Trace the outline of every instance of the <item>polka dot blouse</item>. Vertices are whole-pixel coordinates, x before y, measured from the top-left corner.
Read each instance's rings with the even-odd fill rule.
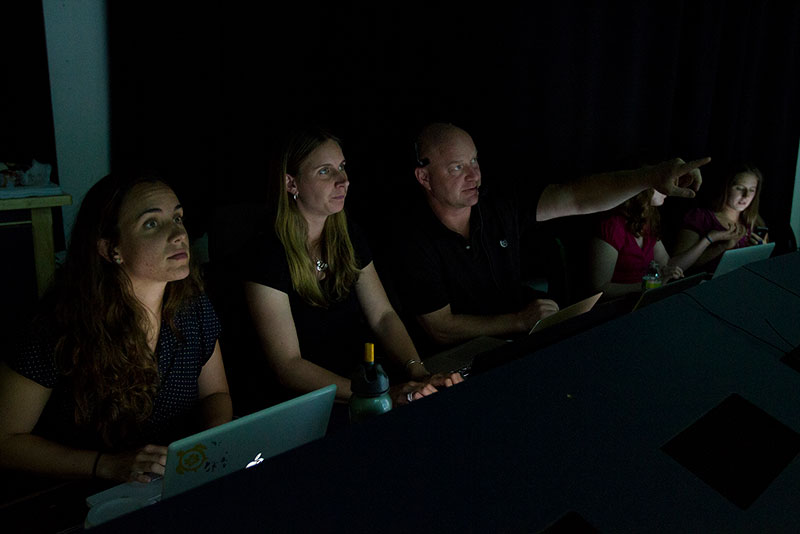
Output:
[[[176,313],[174,322],[178,335],[166,323],[162,322],[156,352],[161,383],[156,397],[152,414],[142,428],[142,433],[136,441],[141,444],[150,443],[166,445],[171,441],[192,432],[188,414],[198,399],[198,378],[203,367],[212,355],[221,327],[212,305],[205,295],[199,295]],[[51,396],[33,433],[67,445],[97,449],[102,447],[99,437],[88,431],[76,428],[74,422],[74,401],[69,381],[63,376],[56,365],[54,353],[55,339],[46,339],[27,334],[7,363],[13,370],[47,388],[52,389]]]

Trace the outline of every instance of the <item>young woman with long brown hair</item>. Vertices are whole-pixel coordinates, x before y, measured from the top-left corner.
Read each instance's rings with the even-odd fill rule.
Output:
[[[220,325],[191,268],[188,237],[183,224],[183,210],[174,192],[161,179],[145,174],[123,173],[106,176],[91,188],[82,203],[72,232],[67,258],[32,325],[0,368],[0,467],[54,476],[148,481],[151,474],[163,474],[167,444],[176,438],[232,419],[229,393],[217,337]]]

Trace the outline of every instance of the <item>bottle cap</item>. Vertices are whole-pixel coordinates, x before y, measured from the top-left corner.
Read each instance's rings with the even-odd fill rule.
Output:
[[[364,397],[376,397],[386,393],[389,389],[389,380],[381,365],[374,362],[374,345],[371,343],[365,343],[364,361],[358,365],[351,377],[351,389],[354,394]]]

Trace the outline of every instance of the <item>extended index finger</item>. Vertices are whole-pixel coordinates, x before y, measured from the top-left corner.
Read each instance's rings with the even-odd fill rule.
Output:
[[[681,168],[682,174],[688,173],[695,169],[697,169],[702,166],[710,162],[712,157],[705,157],[698,159],[694,160],[681,164]]]
[[[693,179],[688,185],[694,192],[698,191],[702,183],[702,177],[699,168],[711,161],[710,156],[685,163],[681,167],[681,176],[691,175]]]

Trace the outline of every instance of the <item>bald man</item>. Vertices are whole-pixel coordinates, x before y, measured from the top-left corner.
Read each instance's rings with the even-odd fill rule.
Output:
[[[415,174],[430,209],[427,213],[415,214],[412,226],[405,235],[404,246],[398,260],[403,270],[398,282],[404,310],[413,314],[430,339],[438,345],[451,345],[480,336],[506,336],[526,332],[540,319],[556,312],[559,305],[550,299],[524,300],[520,272],[520,229],[530,222],[609,210],[649,187],[671,196],[693,197],[702,183],[699,167],[711,160],[706,158],[686,163],[679,158],[639,169],[588,176],[565,184],[543,184],[528,198],[504,198],[496,194],[484,196],[480,194],[482,179],[476,146],[468,132],[451,124],[435,123],[425,127],[416,140],[417,164]]]

